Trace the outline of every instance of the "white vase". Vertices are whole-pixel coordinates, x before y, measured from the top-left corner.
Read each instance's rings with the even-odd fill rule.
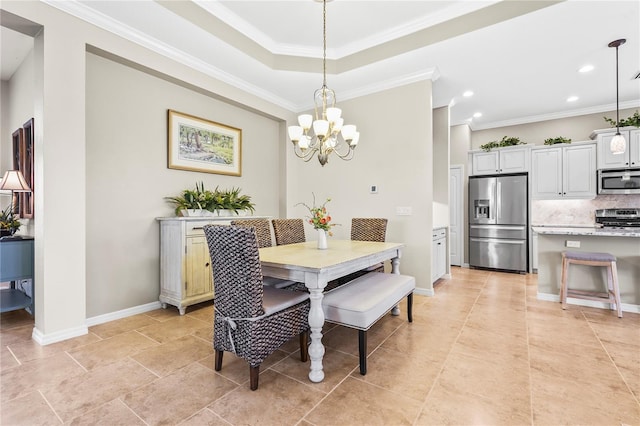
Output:
[[[327,249],[327,233],[325,230],[321,229],[317,229],[318,233],[318,244],[317,248],[323,250],[323,249]]]

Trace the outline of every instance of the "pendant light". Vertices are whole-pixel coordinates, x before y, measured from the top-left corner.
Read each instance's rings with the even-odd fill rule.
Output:
[[[619,127],[619,92],[618,73],[619,75],[618,66],[618,47],[625,43],[627,39],[619,39],[609,43],[607,47],[615,47],[616,51],[616,128],[617,130],[615,136],[611,140],[610,145],[610,149],[611,153],[615,155],[624,154],[626,150],[626,141],[623,135],[620,134]]]

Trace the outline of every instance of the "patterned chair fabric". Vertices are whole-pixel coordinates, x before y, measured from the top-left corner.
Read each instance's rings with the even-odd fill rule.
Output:
[[[351,231],[351,240],[364,241],[384,242],[386,239],[386,229],[388,220],[385,218],[352,218]]]
[[[273,244],[271,234],[271,227],[268,219],[239,219],[231,221],[231,225],[246,227],[254,227],[257,236],[257,240],[259,248],[267,247],[271,247]]]
[[[216,353],[215,362],[215,371],[221,371],[223,351],[233,352],[248,362],[250,369],[250,388],[254,390],[258,388],[259,366],[264,360],[284,343],[300,334],[301,359],[306,362],[307,352],[309,301],[307,294],[300,298],[300,293],[266,287],[264,289],[256,234],[252,228],[229,225],[207,225],[203,228],[207,241],[213,268],[214,292],[214,330],[213,345]]]
[[[276,245],[282,245],[298,243],[306,241],[303,219],[273,219],[272,221],[276,243]]]

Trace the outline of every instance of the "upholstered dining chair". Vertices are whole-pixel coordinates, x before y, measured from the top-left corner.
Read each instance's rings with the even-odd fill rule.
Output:
[[[306,241],[303,219],[273,219],[272,221],[276,243],[276,245],[282,245],[298,243]]]
[[[260,364],[271,354],[283,344],[299,334],[301,361],[306,362],[308,355],[307,349],[308,335],[309,294],[304,292],[295,292],[264,286],[255,229],[230,225],[205,225],[203,229],[206,237],[213,268],[214,294],[214,331],[213,344],[215,352],[215,371],[221,371],[224,351],[234,353],[248,362],[250,373],[250,390],[258,389]]]
[[[271,226],[268,219],[239,219],[231,221],[231,225],[252,228],[254,229],[257,237],[258,247],[260,248],[273,246],[271,235]],[[290,286],[297,283],[296,281],[281,279],[273,277],[265,276],[263,278],[263,284],[267,286],[272,286],[278,288],[282,288]]]

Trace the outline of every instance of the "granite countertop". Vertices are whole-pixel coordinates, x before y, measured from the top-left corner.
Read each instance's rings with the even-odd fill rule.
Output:
[[[605,228],[592,226],[545,225],[533,225],[532,230],[538,234],[557,235],[573,235],[596,236],[633,237],[640,237],[640,228],[634,229]]]

